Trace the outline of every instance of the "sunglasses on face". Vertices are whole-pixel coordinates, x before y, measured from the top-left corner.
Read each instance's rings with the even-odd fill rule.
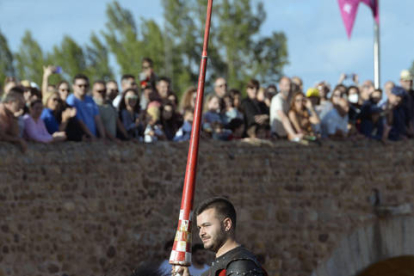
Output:
[[[106,90],[96,90],[96,92],[102,94],[106,92]]]
[[[138,96],[127,96],[126,99],[129,100],[137,100],[138,98]]]
[[[109,92],[119,92],[119,90],[117,89],[113,89],[109,90]]]

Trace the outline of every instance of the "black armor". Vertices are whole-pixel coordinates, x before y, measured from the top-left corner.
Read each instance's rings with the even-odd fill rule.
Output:
[[[267,274],[258,262],[255,257],[252,253],[241,246],[229,251],[216,259],[212,263],[210,269],[202,274],[202,276],[242,276],[266,276]]]

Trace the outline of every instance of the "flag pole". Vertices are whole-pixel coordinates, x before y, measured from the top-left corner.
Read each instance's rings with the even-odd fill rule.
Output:
[[[374,81],[375,87],[376,89],[380,88],[380,28],[378,23],[375,19],[374,22]],[[379,0],[378,0],[376,5],[379,5]],[[379,6],[378,9],[379,11]]]

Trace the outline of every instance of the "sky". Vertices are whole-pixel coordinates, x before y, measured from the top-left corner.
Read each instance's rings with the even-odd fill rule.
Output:
[[[325,80],[335,86],[341,73],[358,74],[361,81],[374,78],[373,59],[374,23],[371,11],[367,6],[360,4],[351,39],[348,39],[342,21],[337,0],[263,0],[267,14],[267,18],[261,29],[261,35],[269,35],[273,32],[284,32],[288,38],[289,65],[284,68],[284,73],[289,76],[298,76],[303,79],[305,89],[312,86],[318,81]],[[104,28],[106,20],[105,12],[107,0],[70,1],[53,0],[0,0],[0,29],[6,37],[12,51],[17,51],[25,31],[29,29],[45,51],[50,51],[55,44],[60,43],[64,35],[69,35],[82,45],[88,43],[91,32],[98,32]],[[410,68],[414,60],[414,21],[412,17],[414,9],[414,0],[380,0],[381,48],[381,85],[390,80],[398,82],[401,70]],[[140,18],[153,19],[162,25],[163,19],[161,5],[161,0],[119,0],[122,7],[130,9],[138,22]],[[260,0],[252,0],[253,4]]]

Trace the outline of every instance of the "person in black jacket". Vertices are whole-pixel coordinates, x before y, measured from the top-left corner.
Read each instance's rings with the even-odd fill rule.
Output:
[[[248,82],[246,91],[248,96],[243,100],[241,105],[245,116],[246,132],[249,137],[254,138],[255,136],[255,131],[258,126],[269,126],[269,115],[268,110],[262,107],[257,99],[257,94],[260,87],[260,83],[256,80],[253,79]]]

